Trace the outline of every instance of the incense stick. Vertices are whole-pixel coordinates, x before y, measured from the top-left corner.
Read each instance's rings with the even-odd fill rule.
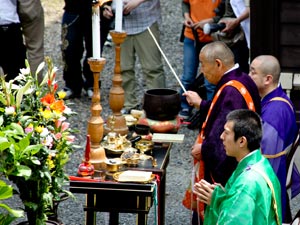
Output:
[[[186,92],[186,90],[182,83],[178,77],[176,73],[169,62],[162,50],[159,45],[150,28],[149,27],[147,28],[155,43],[163,56],[167,63],[173,73],[173,74],[177,80],[184,92]]]

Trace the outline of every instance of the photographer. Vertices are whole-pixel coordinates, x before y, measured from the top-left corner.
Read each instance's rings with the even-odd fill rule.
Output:
[[[214,41],[221,41],[227,44],[233,52],[235,57],[235,62],[239,64],[242,71],[248,73],[249,71],[249,63],[248,65],[249,57],[249,50],[250,42],[249,38],[250,34],[249,21],[249,16],[250,12],[249,5],[249,0],[223,0],[224,8],[225,8],[224,12],[222,16],[220,16],[222,12],[223,8],[217,8],[218,14],[217,16],[213,18],[213,21],[219,24],[219,25],[223,23],[225,25],[225,29],[221,25],[218,31],[211,29],[210,33]],[[213,26],[210,23],[209,26]],[[242,30],[241,25],[243,28]]]
[[[204,33],[202,29],[203,29],[204,24],[212,22],[214,17],[217,16],[216,12],[214,11],[220,4],[221,0],[211,1],[195,1],[183,0],[182,5],[182,12],[184,17],[183,44],[183,73],[181,79],[181,81],[186,90],[190,89],[195,80],[198,73],[199,63],[199,53],[203,46],[208,43],[212,41],[211,36]],[[181,97],[181,110],[179,114],[179,118],[186,120],[191,116],[192,108],[186,101],[185,97]],[[208,99],[211,99],[213,95],[215,87],[206,80],[205,81],[206,95]],[[180,90],[181,94],[183,93],[183,90]]]

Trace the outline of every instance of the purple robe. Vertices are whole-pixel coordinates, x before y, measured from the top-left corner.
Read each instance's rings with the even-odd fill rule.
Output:
[[[220,183],[224,186],[237,165],[235,158],[227,156],[220,136],[224,129],[227,114],[233,110],[238,109],[248,109],[245,99],[236,88],[231,86],[227,86],[222,91],[212,110],[204,131],[205,138],[202,144],[202,157],[205,164],[205,179],[209,182],[215,182]],[[216,87],[215,94],[221,87],[221,86],[231,80],[236,80],[244,85],[252,97],[255,106],[256,112],[260,114],[260,97],[256,85],[248,74],[244,73],[239,69],[235,69],[223,75]],[[211,101],[206,101],[202,100],[200,107],[201,113],[207,113],[211,103]]]
[[[281,87],[281,85],[264,97],[261,102],[262,110],[261,116],[263,121],[263,136],[261,144],[262,153],[268,155],[274,155],[283,151],[294,142],[298,133],[298,128],[296,123],[296,119],[294,111],[286,102],[279,100],[269,101],[275,97],[280,97],[286,99],[293,107],[292,103]],[[286,173],[287,175],[286,155],[282,155],[282,156],[269,160],[281,184],[282,198],[281,197],[282,202],[283,218],[285,218],[286,202]],[[297,185],[296,189],[299,190],[300,183],[299,178],[293,184]],[[295,187],[292,186],[292,197],[299,193],[295,191]],[[293,170],[293,174],[299,177],[299,173],[297,170]]]

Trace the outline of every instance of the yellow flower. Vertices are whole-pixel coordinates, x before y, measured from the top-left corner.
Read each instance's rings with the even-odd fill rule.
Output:
[[[43,126],[39,126],[35,128],[36,133],[37,132],[40,133],[43,131],[44,127]]]
[[[28,128],[33,128],[33,124],[31,122],[28,126]]]
[[[60,91],[58,92],[57,92],[59,99],[64,99],[66,96],[66,92],[64,91]]]
[[[52,114],[51,110],[47,109],[43,110],[45,111],[42,111],[42,116],[46,119],[50,119],[52,115]]]
[[[52,157],[53,156],[49,155],[47,161],[49,168],[52,169],[56,166],[55,165],[52,159]]]

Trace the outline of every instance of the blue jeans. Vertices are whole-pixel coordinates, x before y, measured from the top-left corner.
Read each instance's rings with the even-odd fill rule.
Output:
[[[200,47],[198,50],[195,48],[195,44],[194,40],[185,37],[183,43],[184,43],[183,48],[183,73],[181,79],[181,81],[186,90],[190,90],[189,89],[194,82],[196,77],[198,73],[199,63],[199,52],[201,49],[206,43],[200,43]],[[215,85],[210,84],[205,78],[205,85],[206,89],[207,99],[212,99],[214,93],[215,87]],[[182,96],[183,91],[181,88],[180,92],[181,96],[181,109],[187,109],[192,110],[192,107],[187,103],[186,98],[187,97]]]
[[[75,94],[80,94],[83,87],[86,88],[93,87],[93,75],[87,62],[87,58],[92,57],[92,30],[91,17],[87,16],[82,16],[77,14],[73,14],[65,11],[63,15],[62,22],[62,54],[64,65],[63,78],[64,78],[66,87],[71,88]],[[83,60],[83,65],[81,62],[83,55],[85,49],[87,51]]]

